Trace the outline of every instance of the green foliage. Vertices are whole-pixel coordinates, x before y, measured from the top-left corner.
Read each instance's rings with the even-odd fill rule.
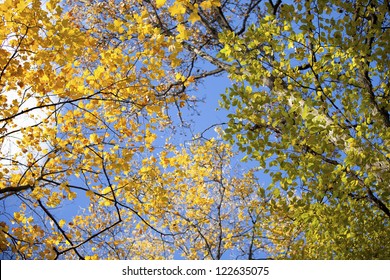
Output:
[[[223,98],[223,105],[227,110],[233,105],[238,109],[231,114],[226,139],[233,140],[266,170],[279,170],[270,173],[273,179],[273,193],[277,201],[270,212],[289,207],[295,210],[288,213],[294,221],[291,225],[302,234],[290,244],[283,244],[288,256],[295,258],[389,258],[390,232],[389,228],[390,136],[389,46],[390,32],[389,6],[384,2],[372,1],[368,4],[358,1],[307,1],[303,4],[297,1],[293,4],[284,4],[275,11],[274,7],[269,5],[268,14],[250,27],[244,35],[239,36],[226,32],[220,37],[225,46],[220,54],[226,61],[234,61],[242,67],[238,70],[231,68],[231,78],[239,84],[231,88]],[[291,197],[279,195],[279,189],[295,192]],[[236,47],[243,45],[247,48]]]

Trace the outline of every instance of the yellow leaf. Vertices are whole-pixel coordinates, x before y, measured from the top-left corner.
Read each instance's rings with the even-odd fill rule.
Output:
[[[165,4],[166,0],[156,0],[156,7],[159,8],[163,6]]]
[[[176,37],[180,40],[184,40],[188,39],[189,35],[188,31],[185,26],[184,24],[180,24],[177,26],[177,30],[179,33],[180,34]]]
[[[106,206],[111,206],[112,204],[112,202],[108,200],[104,200],[103,205]]]
[[[186,11],[186,9],[181,3],[175,2],[175,4],[169,8],[169,13],[170,11],[171,16],[176,17],[174,16],[179,16],[183,15]]]
[[[89,190],[85,193],[87,197],[92,198],[94,194],[93,191]]]
[[[157,136],[153,133],[152,133],[148,130],[146,131],[145,140],[145,146],[148,148],[150,148],[153,142],[156,140]]]
[[[201,8],[207,10],[211,8],[212,6],[212,1],[208,0],[206,1],[205,1],[200,4]]]
[[[14,215],[14,219],[18,222],[22,221],[23,220],[23,216],[18,212],[15,212]]]
[[[94,72],[94,77],[99,78],[105,71],[104,67],[102,66],[98,66]]]
[[[46,9],[49,11],[53,11],[58,5],[58,1],[56,0],[50,0],[52,1],[48,1],[46,4]]]
[[[185,78],[181,73],[177,73],[175,76],[175,79],[178,81],[184,81],[185,79]]]
[[[195,22],[200,20],[201,19],[199,15],[195,10],[194,12],[192,12],[188,19],[193,25]]]
[[[93,133],[95,134],[91,134],[89,137],[89,139],[90,143],[95,144],[99,143],[98,142],[98,138],[97,134]]]
[[[70,200],[72,200],[76,198],[77,196],[77,194],[75,192],[69,191],[67,195],[67,198]]]
[[[66,221],[62,219],[59,221],[59,226],[62,227],[65,225]]]
[[[120,20],[116,19],[115,21],[114,19],[114,26],[117,28],[121,27],[122,23]]]
[[[98,260],[99,258],[100,257],[96,254],[95,254],[91,256],[85,256],[85,260]]]
[[[46,4],[46,8],[50,11],[54,10],[53,9],[53,5],[49,0]]]

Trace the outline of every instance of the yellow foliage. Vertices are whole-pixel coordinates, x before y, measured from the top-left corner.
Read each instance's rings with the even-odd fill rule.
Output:
[[[180,33],[175,37],[179,40],[185,40],[189,38],[189,32],[184,24],[179,24],[177,27],[177,31]]]
[[[166,0],[156,0],[156,7],[159,8],[160,8],[165,4]]]
[[[81,259],[153,259],[172,258],[180,254],[189,259],[219,259],[242,250],[250,258],[249,249],[277,257],[308,258],[333,257],[330,252],[338,252],[338,257],[365,256],[383,258],[389,255],[380,251],[387,242],[387,217],[381,211],[386,208],[388,193],[380,187],[390,180],[388,169],[389,143],[387,104],[387,30],[376,26],[388,21],[388,8],[380,3],[373,2],[370,8],[359,9],[344,1],[343,5],[357,14],[349,18],[342,14],[336,19],[321,13],[340,5],[336,0],[330,6],[317,6],[308,17],[302,4],[271,5],[256,0],[251,8],[245,2],[212,0],[198,1],[181,0],[171,1],[83,1],[67,0],[65,10],[59,0],[42,1],[6,0],[0,3],[0,198],[7,212],[0,224],[0,252],[16,258]],[[221,127],[212,125],[197,136],[190,118],[202,94],[195,92],[202,79],[225,73],[234,84],[220,103],[229,110],[230,122]],[[239,149],[268,170],[274,180],[267,190],[256,177],[259,169],[248,171],[236,164],[235,141]],[[317,34],[315,27],[314,19],[321,24],[321,32]],[[376,209],[375,198],[382,199],[383,205]],[[217,139],[207,137],[214,129]]]

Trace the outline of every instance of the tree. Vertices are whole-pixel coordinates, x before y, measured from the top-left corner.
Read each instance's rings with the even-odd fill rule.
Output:
[[[259,161],[260,165],[272,176],[276,192],[282,191],[282,207],[293,210],[289,214],[302,229],[301,249],[294,246],[290,256],[317,258],[388,258],[389,244],[389,176],[390,172],[389,133],[390,122],[389,67],[389,51],[387,47],[389,36],[389,17],[390,7],[388,1],[346,1],[341,3],[334,1],[298,1],[294,4],[268,3],[268,14],[250,27],[242,37],[232,32],[225,32],[220,38],[226,45],[220,53],[223,58],[239,65],[230,73],[237,83],[224,97],[224,105],[227,109],[232,105],[238,108],[231,116],[226,138],[235,139],[242,150]]]
[[[134,68],[138,57],[133,57],[131,49],[99,46],[99,40],[90,32],[81,29],[72,20],[71,13],[65,13],[57,1],[49,1],[43,9],[40,1],[5,1],[2,5],[2,25],[1,98],[3,107],[1,111],[2,143],[10,143],[9,148],[2,146],[0,173],[2,198],[5,202],[6,211],[2,223],[1,248],[6,256],[22,258],[57,258],[71,251],[71,257],[86,258],[79,251],[87,242],[113,228],[122,222],[120,210],[114,191],[121,180],[130,177],[138,168],[132,166],[132,157],[138,153],[144,154],[153,149],[152,144],[156,137],[153,131],[159,126],[164,127],[169,120],[164,111],[165,104],[175,101],[168,98],[155,98],[148,83],[146,70],[141,76]],[[87,221],[103,211],[100,206],[115,205],[116,219],[104,221],[91,232],[75,232],[73,236],[67,226],[71,225],[54,210],[68,201],[74,201],[78,194],[91,195],[91,203],[98,205]],[[29,124],[22,123],[18,116],[25,116],[30,119]],[[129,206],[127,208],[147,224],[135,210]],[[20,204],[20,211],[11,208],[14,203]],[[102,198],[105,202],[98,201],[94,196]]]
[[[70,258],[88,259],[103,258],[168,258],[177,245],[186,258],[218,258],[252,232],[261,214],[254,214],[251,221],[246,220],[242,213],[259,211],[245,208],[249,196],[257,196],[257,183],[253,176],[246,178],[230,176],[225,169],[229,167],[230,148],[225,144],[220,147],[213,141],[192,144],[193,150],[216,156],[203,160],[216,173],[208,179],[205,167],[191,165],[189,161],[195,156],[185,147],[180,155],[172,149],[169,137],[153,145],[157,138],[169,135],[174,119],[170,115],[175,107],[180,116],[182,108],[195,102],[184,91],[196,78],[182,75],[160,65],[168,61],[174,65],[182,44],[174,38],[167,42],[146,24],[141,27],[134,21],[134,29],[126,29],[127,37],[117,39],[113,34],[125,32],[120,21],[114,19],[108,25],[102,12],[96,14],[98,21],[89,28],[88,21],[78,17],[69,7],[65,13],[58,1],[49,1],[43,8],[40,1],[5,1],[0,5],[4,14],[1,19],[2,27],[1,96],[3,108],[1,112],[2,142],[0,169],[1,183],[0,192],[4,207],[1,224],[1,250],[3,258],[43,258],[47,259]],[[255,258],[258,250],[253,243],[258,239],[252,233],[250,250],[241,254]],[[174,160],[188,165],[187,169],[192,175],[188,178],[182,167],[166,157],[169,152],[176,154]],[[237,193],[233,185],[225,186],[228,180],[238,181],[237,186],[245,190],[245,195]],[[141,39],[152,31],[155,36],[153,44]],[[168,58],[158,52],[167,48],[174,53]],[[137,13],[130,19],[145,21],[141,11]],[[132,32],[139,32],[139,38],[133,40]],[[168,166],[176,170],[161,173]],[[73,205],[83,207],[82,211],[77,211]],[[90,11],[99,7],[95,2]],[[209,75],[202,72],[198,78]],[[234,216],[241,212],[239,220]],[[218,171],[223,165],[223,174]],[[234,221],[237,227],[230,227]],[[203,192],[197,193],[199,187]]]
[[[179,254],[190,259],[218,259],[229,256],[236,258],[388,258],[389,230],[389,125],[388,36],[389,4],[375,1],[361,2],[294,1],[294,2],[250,0],[246,1],[133,0],[119,1],[50,1],[43,7],[40,1],[20,1],[2,2],[0,79],[2,106],[0,117],[1,130],[0,193],[6,209],[2,215],[0,242],[4,258],[157,259],[174,257]],[[233,112],[221,139],[197,139],[180,147],[172,136],[178,126],[188,126],[185,111],[196,106],[198,99],[190,94],[204,78],[216,76],[225,71],[234,85],[222,96],[221,105]],[[244,171],[232,167],[235,144],[272,177],[272,183],[266,189],[259,183],[254,170]],[[81,204],[83,210],[68,218],[64,211],[76,211],[68,203]],[[21,123],[20,116],[27,116],[31,121]]]
[[[235,176],[230,165],[231,147],[227,144],[217,140],[211,140],[204,143],[196,141],[189,146],[179,149],[175,147],[172,151],[164,150],[156,157],[152,155],[138,173],[138,177],[126,181],[122,179],[123,185],[118,185],[116,195],[118,203],[123,210],[121,216],[124,225],[110,230],[108,234],[101,234],[92,240],[90,256],[111,259],[163,259],[177,257],[188,259],[219,259],[231,256],[248,259],[264,258],[268,242],[264,242],[265,232],[259,233],[257,225],[262,223],[266,216],[266,205],[269,200],[258,183],[252,170],[239,177]],[[87,222],[80,222],[90,215],[84,213],[75,218],[70,232],[73,236],[79,232],[93,232],[102,225],[102,221],[116,220],[116,214],[112,207],[99,207],[98,219],[94,218]],[[132,205],[137,212],[129,211],[128,205]],[[139,214],[145,221],[139,221]],[[95,210],[89,208],[90,213]],[[97,207],[93,204],[89,207]]]

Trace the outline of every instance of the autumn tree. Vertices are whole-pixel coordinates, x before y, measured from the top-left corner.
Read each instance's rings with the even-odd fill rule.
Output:
[[[2,143],[0,172],[1,184],[0,192],[5,206],[1,224],[1,250],[5,256],[21,258],[58,258],[69,253],[69,258],[75,257],[83,259],[89,256],[79,252],[87,242],[113,228],[122,222],[122,216],[115,192],[117,187],[122,188],[139,169],[132,164],[133,156],[137,154],[141,156],[153,150],[152,143],[157,137],[153,131],[164,128],[170,120],[163,108],[178,100],[154,95],[148,70],[135,68],[138,58],[133,48],[101,45],[99,39],[86,30],[82,30],[72,19],[71,13],[64,13],[58,1],[49,1],[44,7],[40,1],[4,1],[2,5],[1,32],[2,47],[1,52],[1,139]],[[80,220],[70,221],[56,208],[76,199],[78,195],[90,197],[94,208]],[[117,217],[104,220],[91,231],[72,231],[72,225],[91,221],[112,204]],[[130,201],[125,208],[134,214],[142,222],[148,224]],[[143,160],[137,157],[136,162]]]
[[[285,1],[186,0],[50,1],[43,7],[40,1],[20,1],[2,2],[0,80],[2,105],[1,130],[0,195],[6,206],[1,224],[1,248],[3,256],[11,258],[59,258],[162,259],[178,256],[193,259],[247,258],[388,258],[389,230],[389,94],[388,67],[389,3],[377,1]],[[197,105],[196,87],[207,77],[215,77],[222,73],[227,74],[233,85],[221,96],[221,105],[231,112],[225,125],[224,140],[202,139],[203,134],[181,147],[174,138],[175,128],[188,125],[184,111]],[[266,188],[259,183],[254,170],[244,171],[232,167],[234,155],[231,145],[235,145],[272,177],[272,183]],[[60,211],[69,203],[84,203],[82,211],[69,218]],[[30,122],[20,121],[26,115]]]
[[[49,1],[44,5],[39,1],[4,1],[1,5],[2,12],[1,57],[1,159],[0,166],[1,186],[0,191],[3,208],[1,223],[1,250],[3,258],[29,259],[33,258],[52,259],[142,258],[147,259],[171,258],[176,253],[186,258],[203,258],[220,259],[224,253],[240,244],[240,255],[255,258],[264,247],[255,233],[254,225],[260,222],[260,209],[255,209],[253,204],[267,201],[253,175],[235,177],[229,173],[230,147],[217,141],[195,142],[188,147],[174,149],[170,141],[174,120],[172,111],[178,114],[177,123],[185,124],[181,112],[186,106],[191,107],[197,100],[187,95],[187,88],[198,79],[222,71],[210,70],[191,77],[192,70],[186,73],[188,64],[181,66],[183,52],[180,35],[167,38],[146,21],[145,12],[138,4],[128,16],[129,24],[125,26],[119,17],[110,21],[111,10],[102,3],[86,3],[90,12],[96,12],[89,22],[73,11],[71,4],[64,10],[58,1]],[[180,67],[184,72],[172,71],[173,67]],[[249,202],[251,196],[259,198]],[[253,217],[247,221],[248,212]],[[84,209],[79,211],[77,205]]]

